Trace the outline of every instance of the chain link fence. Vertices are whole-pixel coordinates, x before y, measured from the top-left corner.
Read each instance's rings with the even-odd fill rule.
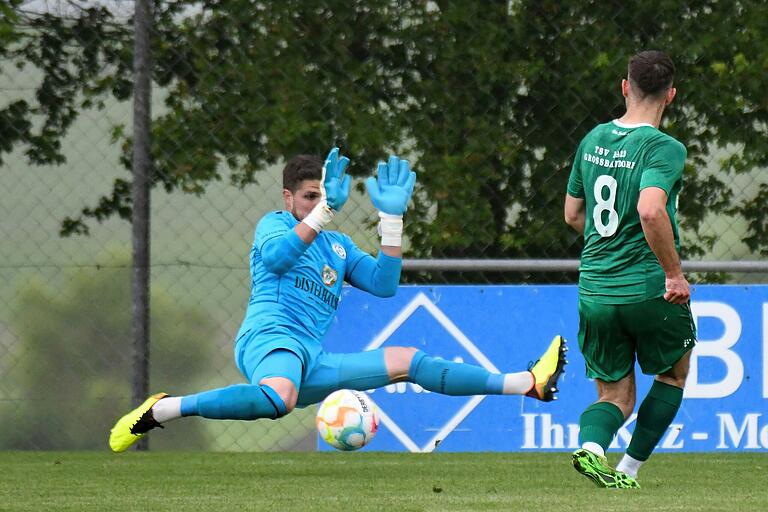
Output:
[[[353,159],[355,191],[336,224],[368,252],[376,252],[375,211],[360,185],[377,160],[394,150],[410,157],[419,176],[417,195],[406,221],[406,255],[411,258],[574,259],[581,244],[562,221],[562,203],[570,156],[590,126],[620,114],[619,81],[632,50],[677,41],[671,52],[680,67],[680,100],[695,106],[673,109],[665,128],[689,144],[688,178],[696,182],[689,208],[682,197],[683,245],[696,248],[685,257],[704,261],[753,260],[765,254],[763,192],[768,186],[765,145],[753,147],[766,128],[764,96],[734,86],[721,93],[739,95],[745,117],[762,97],[762,111],[750,118],[754,132],[745,133],[729,115],[730,104],[712,103],[713,112],[695,112],[706,99],[700,73],[717,73],[721,64],[738,81],[739,55],[766,70],[765,31],[751,34],[754,46],[720,51],[707,37],[732,15],[747,33],[754,26],[743,19],[768,19],[764,3],[740,3],[743,13],[718,13],[715,3],[690,3],[679,16],[600,3],[581,8],[566,2],[504,2],[472,7],[438,2],[301,2],[157,2],[154,29],[153,154],[157,165],[151,202],[151,389],[183,394],[242,381],[232,361],[232,338],[244,313],[249,293],[248,254],[256,222],[265,212],[281,208],[281,166],[287,156],[301,152],[321,154],[336,143]],[[0,125],[2,129],[0,195],[0,449],[104,449],[112,422],[131,405],[130,225],[123,219],[126,202],[114,180],[130,181],[130,65],[132,2],[14,2],[5,6],[0,57]],[[273,422],[179,421],[170,435],[153,435],[152,448],[196,450],[262,450],[309,449],[315,444],[312,408]],[[404,274],[410,283],[574,283],[574,271],[419,269]],[[691,282],[766,282],[765,273],[693,273]],[[54,67],[40,64],[60,59],[71,76],[57,76]],[[606,36],[591,38],[603,13]],[[76,221],[71,236],[61,236],[67,219]],[[88,16],[104,29],[86,32]],[[46,93],[68,108],[57,112]],[[742,45],[745,40],[728,39],[720,45]],[[89,47],[97,70],[90,76]],[[66,27],[81,27],[71,38]]]

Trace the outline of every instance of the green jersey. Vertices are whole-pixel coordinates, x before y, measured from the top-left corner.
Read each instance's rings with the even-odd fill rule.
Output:
[[[625,124],[615,121],[596,126],[581,142],[574,160],[567,188],[568,195],[585,200],[586,215],[580,268],[579,293],[582,299],[605,304],[623,304],[641,302],[662,296],[665,292],[665,275],[658,260],[645,239],[637,208],[640,192],[643,188],[656,187],[663,189],[668,195],[666,209],[671,221],[676,247],[679,251],[679,237],[675,213],[678,194],[682,185],[682,174],[687,152],[683,144],[649,124]]]

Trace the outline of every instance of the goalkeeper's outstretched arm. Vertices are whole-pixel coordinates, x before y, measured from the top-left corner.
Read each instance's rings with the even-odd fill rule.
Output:
[[[367,255],[361,258],[349,275],[348,280],[355,287],[363,290],[380,297],[389,297],[394,296],[399,285],[402,265],[402,259],[399,257],[394,257],[387,254],[382,249],[377,258]]]

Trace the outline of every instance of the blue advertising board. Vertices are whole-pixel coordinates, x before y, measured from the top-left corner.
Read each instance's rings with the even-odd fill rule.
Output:
[[[452,397],[426,391],[411,383],[399,383],[368,392],[380,411],[381,428],[367,450],[429,452],[437,448],[442,451],[559,451],[577,449],[579,416],[585,407],[596,399],[595,383],[585,377],[584,362],[578,348],[577,286],[569,285],[535,286],[401,286],[395,298],[380,299],[350,287],[344,289],[338,314],[324,342],[328,352],[351,352],[391,346],[414,346],[434,356],[480,365],[495,373],[522,371],[543,352],[555,334],[562,334],[569,343],[568,364],[561,380],[558,401],[546,403],[519,396],[484,396]],[[768,451],[768,286],[701,285],[692,287],[692,309],[698,330],[698,343],[693,352],[684,400],[678,415],[660,443],[657,451]],[[623,451],[628,444],[636,415],[632,415],[616,436],[611,448]],[[649,389],[653,379],[637,370],[638,405]],[[320,449],[332,449],[320,441]]]

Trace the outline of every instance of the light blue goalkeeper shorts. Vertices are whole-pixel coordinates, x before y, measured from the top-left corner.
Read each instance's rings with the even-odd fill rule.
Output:
[[[261,339],[257,337],[249,338],[246,332],[235,344],[235,358],[238,368],[250,383],[257,384],[264,378],[281,377],[291,380],[299,392],[297,406],[304,407],[320,402],[331,393],[339,389],[367,390],[382,387],[390,383],[384,359],[384,349],[352,353],[326,353],[317,343],[301,344],[301,349],[297,350],[295,339],[287,342],[277,339]]]

